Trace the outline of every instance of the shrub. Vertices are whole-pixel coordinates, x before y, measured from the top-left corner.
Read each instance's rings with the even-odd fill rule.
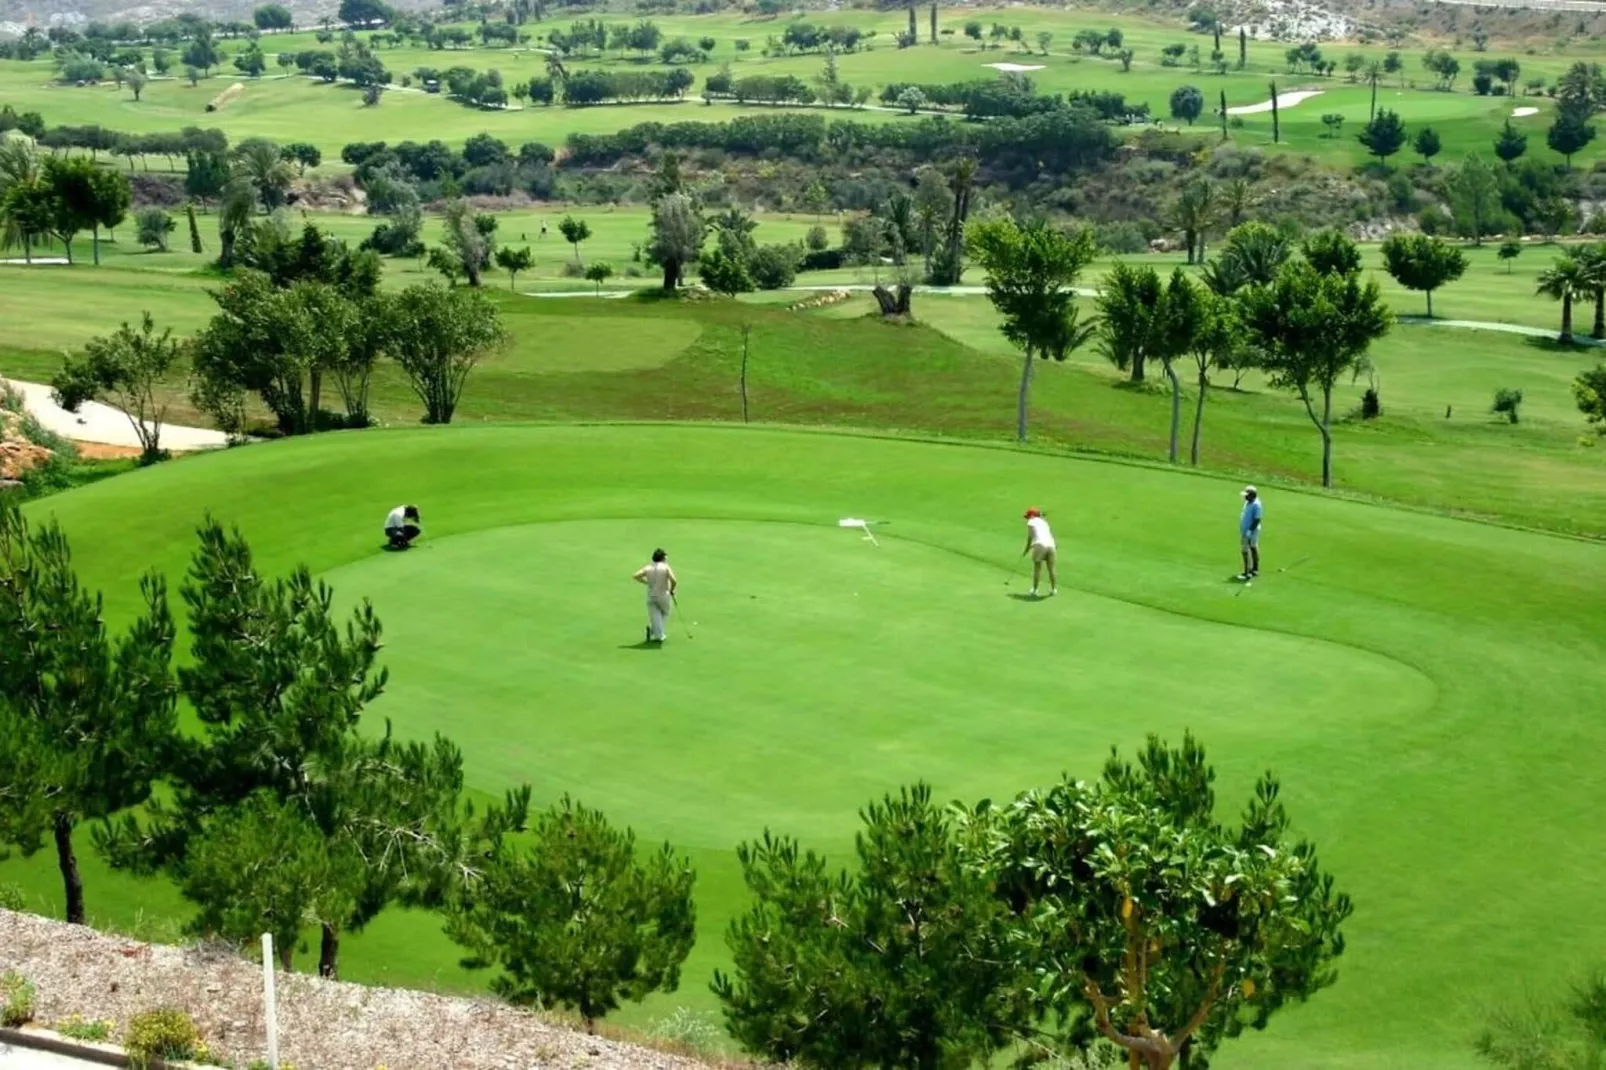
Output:
[[[55,1032],[74,1040],[92,1042],[102,1042],[108,1040],[111,1034],[113,1022],[95,1019],[85,1020],[79,1015],[75,1014],[67,1020],[53,1023],[52,1028]]]
[[[810,228],[807,234],[805,243],[808,251],[815,252],[827,249],[829,245],[829,239],[827,231],[823,226],[816,224]]]
[[[153,247],[164,253],[168,248],[168,236],[175,228],[176,224],[172,217],[162,209],[153,207],[141,210],[136,216],[138,240],[142,246]]]
[[[1377,419],[1381,414],[1380,398],[1376,386],[1371,386],[1363,393],[1361,403],[1361,419]]]
[[[133,1015],[125,1031],[123,1044],[132,1066],[147,1067],[153,1059],[169,1060],[185,1060],[196,1058],[204,1049],[198,1028],[189,1014],[174,1008],[162,1008]]]
[[[564,260],[562,268],[563,276],[567,278],[581,278],[585,277],[585,266],[581,263],[571,260]]]
[[[16,884],[6,883],[8,884],[0,884],[0,909],[15,912],[20,912],[24,910],[26,902],[22,889]]]
[[[698,1012],[685,1007],[678,1007],[672,1014],[655,1022],[650,1035],[655,1039],[666,1044],[686,1049],[695,1054],[702,1055],[719,1053],[725,1034],[723,1028],[712,1016],[705,1012]]]
[[[763,246],[755,250],[749,258],[748,269],[755,285],[762,290],[784,289],[794,282],[802,258],[801,251],[795,244]]]
[[[7,1028],[18,1028],[34,1019],[36,994],[33,984],[21,975],[12,970],[0,976],[0,1026]]]
[[[1491,411],[1497,414],[1504,414],[1511,425],[1519,422],[1519,409],[1523,399],[1523,393],[1520,389],[1508,388],[1499,388],[1495,393]]]
[[[836,270],[842,268],[845,260],[843,251],[839,249],[824,249],[822,250],[810,250],[804,256],[799,267],[799,271],[817,271]]]
[[[1419,213],[1417,217],[1418,226],[1425,235],[1434,236],[1452,234],[1455,230],[1455,223],[1449,212],[1440,205],[1430,205]]]
[[[1109,253],[1118,255],[1143,253],[1148,251],[1148,240],[1141,227],[1136,223],[1129,221],[1121,221],[1113,223],[1098,225],[1095,229],[1095,236],[1098,246]]]

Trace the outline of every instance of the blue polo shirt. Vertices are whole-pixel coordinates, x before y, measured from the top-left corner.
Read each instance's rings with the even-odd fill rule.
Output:
[[[1262,517],[1263,509],[1262,502],[1258,498],[1251,502],[1245,502],[1241,515],[1240,526],[1241,534],[1246,536],[1255,531]]]

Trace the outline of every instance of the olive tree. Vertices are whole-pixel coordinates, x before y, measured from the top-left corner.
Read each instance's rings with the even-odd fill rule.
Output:
[[[401,292],[394,303],[393,354],[425,408],[424,423],[450,424],[470,373],[484,355],[504,342],[506,336],[496,307],[480,293],[420,283]]]
[[[1278,1010],[1335,982],[1334,960],[1345,950],[1341,928],[1353,906],[1321,867],[1311,843],[1292,840],[1278,782],[1270,773],[1262,775],[1236,823],[1218,820],[1212,770],[1200,745],[1190,735],[1175,749],[1151,736],[1135,765],[1112,754],[1097,782],[1065,779],[1051,788],[1028,791],[1001,807],[982,804],[965,816],[963,842],[970,864],[992,882],[996,895],[1012,912],[1011,955],[1040,982],[1031,989],[1040,1018],[1090,1016],[1099,1034],[1145,1070],[1168,1070],[1186,1050],[1206,1052],[1246,1028],[1263,1028]]]
[[[126,414],[141,446],[141,463],[149,464],[164,458],[159,443],[167,404],[158,394],[179,359],[179,345],[169,328],[157,334],[152,316],[145,312],[138,332],[125,323],[113,335],[91,339],[78,356],[69,356],[52,383],[55,402],[67,411],[76,412],[85,401],[105,399]]]
[[[1026,442],[1029,399],[1034,357],[1062,361],[1092,334],[1091,326],[1079,322],[1074,283],[1095,254],[1095,243],[1090,229],[1066,233],[1038,221],[1023,225],[1008,217],[982,222],[970,228],[967,240],[969,255],[987,271],[986,287],[989,299],[1002,317],[1001,333],[1024,353],[1017,403],[1017,439]]]
[[[1274,386],[1295,392],[1322,440],[1322,483],[1325,488],[1332,484],[1332,394],[1341,377],[1362,367],[1371,343],[1388,333],[1393,317],[1383,303],[1376,282],[1362,282],[1358,271],[1323,273],[1306,260],[1285,265],[1270,285],[1251,288],[1240,297],[1241,314],[1248,339],[1262,352],[1262,366]]]
[[[653,208],[652,237],[647,252],[663,269],[663,290],[673,293],[679,286],[685,266],[698,260],[705,235],[705,225],[691,198],[683,193],[669,193],[659,199]]]

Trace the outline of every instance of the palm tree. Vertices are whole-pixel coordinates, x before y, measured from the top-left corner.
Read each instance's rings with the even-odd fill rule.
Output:
[[[229,182],[222,192],[218,212],[220,244],[219,266],[226,268],[233,266],[235,244],[250,222],[257,196],[255,188],[244,177],[236,177]]]
[[[1231,296],[1245,286],[1270,284],[1279,269],[1290,257],[1292,249],[1289,239],[1280,231],[1266,223],[1255,221],[1233,228],[1228,233],[1215,261],[1206,265],[1201,274],[1206,286],[1219,296]]]
[[[1577,250],[1574,256],[1584,273],[1588,284],[1589,294],[1594,303],[1594,315],[1590,337],[1594,339],[1606,339],[1606,243],[1593,245]]]
[[[282,158],[278,145],[264,138],[251,138],[240,144],[235,151],[234,172],[236,177],[248,183],[265,210],[272,211],[284,204],[284,193],[290,185],[293,178],[289,162]]]
[[[1240,177],[1227,182],[1221,189],[1221,207],[1226,212],[1229,228],[1238,226],[1249,209],[1253,207],[1254,199],[1251,184],[1247,178]]]
[[[1563,256],[1538,276],[1536,293],[1562,301],[1562,317],[1558,343],[1570,346],[1574,341],[1572,322],[1572,307],[1574,299],[1592,289],[1588,271],[1572,256]]]
[[[31,249],[36,231],[33,215],[28,206],[33,202],[19,195],[8,203],[6,194],[14,187],[26,187],[39,179],[39,170],[37,157],[25,141],[18,139],[0,139],[0,248],[7,249],[22,246],[25,259],[31,263]]]
[[[1215,222],[1217,211],[1214,185],[1207,178],[1199,178],[1189,183],[1178,197],[1173,207],[1174,225],[1184,233],[1187,250],[1187,263],[1195,263],[1196,249],[1198,260],[1203,261],[1205,257],[1205,237],[1208,230]]]

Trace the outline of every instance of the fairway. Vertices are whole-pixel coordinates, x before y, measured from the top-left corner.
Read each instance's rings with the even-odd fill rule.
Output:
[[[1516,984],[1544,985],[1589,966],[1606,932],[1597,910],[1606,779],[1591,759],[1606,739],[1597,711],[1606,649],[1606,550],[1595,544],[1267,487],[1264,577],[1246,590],[1233,583],[1238,483],[1157,469],[983,447],[795,431],[675,426],[492,426],[318,436],[187,459],[49,498],[29,508],[61,518],[87,584],[106,591],[112,618],[127,617],[140,573],[153,564],[178,583],[204,512],[241,527],[269,573],[305,561],[347,605],[369,597],[385,624],[390,685],[364,723],[417,739],[439,730],[463,747],[469,787],[487,797],[526,781],[543,804],[567,792],[689,855],[698,871],[699,938],[678,990],[619,1016],[643,1025],[680,1006],[713,1009],[707,979],[726,959],[722,931],[744,901],[733,846],[772,828],[841,860],[864,802],[918,778],[967,803],[1097,770],[1108,749],[1193,729],[1211,749],[1223,801],[1235,808],[1262,769],[1278,772],[1293,818],[1358,905],[1337,986],[1220,1053],[1221,1067],[1466,1067],[1480,1012]],[[392,911],[342,949],[350,979],[459,988],[476,984],[432,918]],[[95,921],[130,926],[187,915],[169,887],[106,873],[85,841],[86,891]],[[1028,602],[1010,577],[1028,504],[1047,510],[1062,548],[1060,597]],[[661,544],[682,578],[682,607],[661,650],[642,646],[642,594],[629,575]],[[380,553],[379,521],[398,500],[422,505],[428,536],[409,554]],[[61,891],[49,857],[0,867],[52,910]],[[841,515],[882,519],[878,547],[835,525]]]

